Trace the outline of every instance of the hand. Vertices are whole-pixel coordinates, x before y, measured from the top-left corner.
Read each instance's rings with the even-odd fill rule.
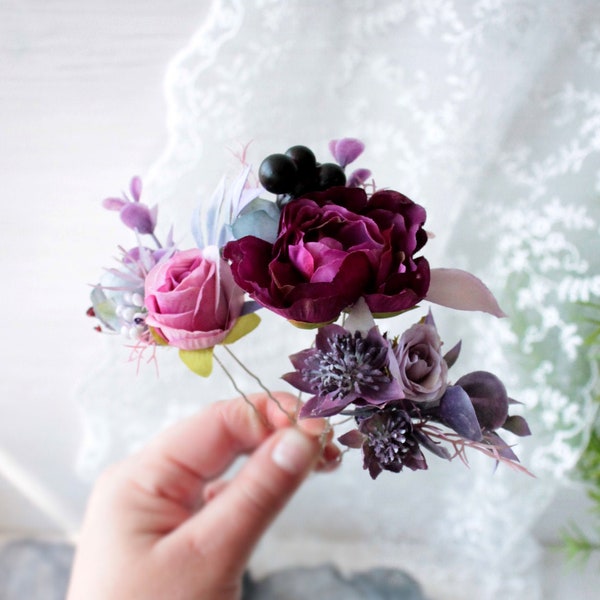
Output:
[[[293,427],[288,417],[265,394],[250,397],[254,408],[241,399],[216,403],[197,415],[167,430],[142,451],[110,469],[101,476],[92,494],[84,521],[67,600],[235,600],[241,595],[241,577],[253,548],[269,525],[313,468],[328,470],[339,462],[340,452],[331,442],[324,420],[306,420]],[[252,454],[229,484],[218,479],[241,453]],[[296,398],[286,394],[277,394],[278,401],[291,413],[295,412]]]

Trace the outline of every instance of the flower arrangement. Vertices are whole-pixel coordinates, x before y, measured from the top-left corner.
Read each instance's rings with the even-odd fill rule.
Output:
[[[512,401],[499,377],[485,371],[470,372],[452,383],[449,373],[461,350],[460,342],[444,353],[431,309],[402,334],[381,330],[376,321],[412,310],[424,301],[460,310],[479,310],[499,318],[505,316],[489,289],[476,277],[462,270],[431,267],[422,252],[428,240],[425,209],[398,191],[376,188],[369,169],[356,169],[347,175],[347,166],[361,155],[365,146],[357,139],[345,138],[329,143],[335,163],[318,163],[313,152],[305,146],[293,146],[285,152],[264,158],[256,175],[244,159],[241,173],[228,185],[223,178],[212,197],[194,212],[192,231],[198,248],[178,249],[171,230],[162,244],[156,235],[157,209],[143,204],[141,179],[133,178],[128,195],[104,200],[104,207],[119,212],[122,222],[136,233],[137,244],[129,249],[122,248],[118,266],[107,270],[99,283],[93,286],[89,314],[99,320],[98,330],[124,334],[138,354],[162,346],[176,347],[183,362],[194,372],[206,377],[212,374],[216,345],[230,345],[259,326],[258,310],[267,309],[298,327],[317,329],[313,346],[290,356],[292,369],[282,379],[310,397],[291,418],[338,417],[353,420],[355,427],[337,438],[342,445],[363,450],[364,467],[374,479],[383,471],[427,470],[425,451],[448,460],[458,457],[466,463],[468,447],[524,471],[511,447],[498,435],[501,428],[519,436],[531,434],[524,417],[508,414]]]

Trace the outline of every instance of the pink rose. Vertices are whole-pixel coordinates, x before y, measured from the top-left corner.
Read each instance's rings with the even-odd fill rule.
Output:
[[[148,274],[145,281],[145,305],[148,311],[145,322],[155,329],[158,335],[165,339],[168,344],[184,350],[197,350],[210,348],[224,340],[240,315],[244,301],[244,293],[234,282],[229,265],[219,257],[216,251],[192,249],[175,253],[171,258],[156,265]]]

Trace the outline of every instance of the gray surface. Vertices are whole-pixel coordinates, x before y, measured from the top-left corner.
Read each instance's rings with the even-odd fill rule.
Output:
[[[345,577],[332,566],[323,566],[314,568],[301,568],[284,570],[257,582],[247,582],[242,600],[304,600],[318,598],[329,600],[425,600],[419,586],[412,578],[401,572],[389,569],[377,569]]]
[[[402,572],[388,569],[377,569],[345,577],[333,567],[327,565],[314,568],[287,569],[255,582],[248,576],[245,580],[243,600],[304,600],[318,598],[329,600],[425,600],[417,583]],[[65,544],[25,540],[20,540],[9,543],[0,549],[0,600],[63,600],[66,594],[70,569],[73,557],[73,548]]]
[[[24,540],[9,543],[0,549],[0,600],[64,600],[67,588],[70,569],[73,557],[73,549],[70,545]]]

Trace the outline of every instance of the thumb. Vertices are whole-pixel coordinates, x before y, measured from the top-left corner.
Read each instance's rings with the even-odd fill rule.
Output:
[[[234,572],[242,572],[254,547],[267,528],[310,472],[322,453],[319,439],[295,427],[288,427],[272,435],[254,452],[240,471],[227,487],[184,526],[186,537],[191,536],[192,545],[204,557],[210,556],[215,575],[219,572],[230,575]]]

